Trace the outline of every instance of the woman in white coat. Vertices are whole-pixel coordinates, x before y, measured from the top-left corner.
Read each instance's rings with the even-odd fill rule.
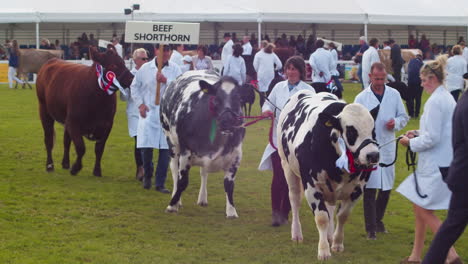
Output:
[[[151,180],[153,169],[153,148],[159,149],[158,163],[156,171],[156,190],[165,193],[171,193],[164,186],[167,175],[167,170],[170,158],[168,144],[160,122],[160,106],[155,104],[156,92],[156,79],[161,83],[160,92],[162,98],[165,90],[169,85],[173,81],[181,74],[181,70],[179,66],[172,62],[168,62],[171,52],[166,45],[163,55],[163,67],[161,73],[158,72],[157,61],[156,57],[151,61],[144,64],[136,74],[131,86],[132,94],[132,98],[139,109],[140,114],[137,131],[137,147],[142,150],[143,165],[145,172],[143,183],[143,187],[148,190],[151,186]]]
[[[136,169],[136,179],[141,181],[144,175],[144,171],[142,158],[141,151],[137,147],[137,131],[139,116],[139,112],[138,107],[135,103],[131,96],[131,88],[125,89],[127,94],[120,93],[120,99],[127,102],[127,106],[126,111],[128,123],[128,129],[130,137],[134,138],[135,142],[134,151],[134,156],[137,168]],[[135,67],[131,71],[132,74],[135,75],[142,65],[148,61],[147,51],[143,48],[139,48],[133,52],[133,60],[135,63]]]
[[[267,116],[274,113],[275,119],[272,138],[272,142],[277,143],[276,129],[277,123],[276,117],[279,117],[281,109],[283,108],[289,98],[299,91],[306,89],[315,92],[312,87],[304,82],[305,78],[305,63],[302,57],[297,56],[293,56],[286,61],[285,65],[285,69],[287,80],[280,82],[276,84],[262,108],[263,115]],[[287,183],[278,153],[272,145],[268,143],[259,166],[259,170],[273,170],[273,177],[271,187],[272,215],[272,226],[278,226],[287,223],[290,209],[289,192]]]
[[[424,64],[420,71],[422,85],[425,91],[431,95],[424,106],[424,111],[420,121],[420,131],[410,131],[400,140],[401,144],[410,148],[419,154],[418,164],[416,170],[416,174],[412,174],[405,179],[396,190],[413,203],[415,218],[415,234],[412,252],[409,257],[405,258],[401,263],[420,263],[425,239],[426,228],[429,227],[435,235],[441,224],[440,219],[434,214],[434,210],[444,210],[448,209],[451,193],[446,184],[443,180],[439,168],[449,166],[453,156],[452,147],[452,117],[456,104],[452,96],[442,85],[444,81],[446,56],[439,56],[437,60]],[[449,263],[459,257],[452,246],[448,256]]]
[[[264,95],[260,97],[260,105],[263,106],[264,102],[264,98],[271,82],[274,78],[275,74],[274,71],[281,69],[283,65],[277,55],[273,53],[273,49],[275,48],[274,44],[263,41],[262,43],[263,49],[256,53],[253,61],[254,68],[257,73],[258,87],[260,93]]]
[[[375,63],[372,67],[370,76],[371,82],[370,86],[357,95],[355,102],[364,106],[370,111],[378,107],[378,113],[375,119],[375,132],[377,142],[382,145],[395,139],[395,132],[400,130],[405,127],[409,119],[401,98],[399,92],[392,88],[385,85],[385,78],[387,74],[384,64],[380,63]],[[376,239],[376,232],[386,232],[383,220],[386,208],[395,179],[395,167],[394,165],[386,167],[377,166],[377,170],[372,172],[364,190],[364,208],[365,226],[368,238],[373,240]],[[380,149],[380,162],[386,164],[391,164],[395,157],[396,145],[392,143],[384,146]],[[380,190],[378,194],[376,199],[377,190]]]
[[[233,77],[237,81],[239,85],[243,85],[245,83],[246,79],[246,67],[245,62],[242,56],[243,49],[241,45],[240,44],[236,44],[234,45],[233,46],[233,55],[229,57],[228,61],[224,70],[223,73],[224,76],[229,76]]]
[[[467,71],[467,62],[462,55],[463,51],[461,46],[457,45],[452,48],[452,52],[454,56],[448,59],[446,68],[447,72],[446,85],[447,89],[453,96],[456,102],[457,101],[461,91],[463,90],[465,82],[463,76]]]

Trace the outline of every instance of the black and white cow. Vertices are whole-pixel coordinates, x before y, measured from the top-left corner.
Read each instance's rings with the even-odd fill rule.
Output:
[[[293,214],[291,232],[293,241],[303,241],[303,236],[299,216],[299,209],[303,192],[315,216],[316,225],[319,232],[318,260],[326,260],[331,256],[329,241],[333,243],[331,249],[336,252],[344,251],[343,241],[344,235],[343,226],[356,202],[363,192],[363,188],[368,180],[372,167],[378,163],[379,157],[378,146],[373,139],[374,120],[368,110],[359,104],[346,104],[330,93],[323,93],[313,94],[308,91],[300,91],[290,98],[280,115],[277,128],[278,140],[278,150],[289,188],[289,195]],[[342,200],[337,212],[337,227],[334,231],[334,221],[335,207],[338,200]],[[336,162],[340,158],[345,160],[343,167],[338,169]]]
[[[171,150],[171,168],[174,184],[171,201],[166,210],[168,212],[177,212],[181,204],[181,195],[188,185],[189,170],[193,165],[201,166],[201,185],[197,204],[201,206],[207,206],[207,181],[208,173],[224,170],[224,187],[226,194],[226,216],[233,219],[238,217],[233,201],[234,181],[242,156],[242,142],[246,129],[242,127],[240,97],[239,85],[232,77],[221,77],[213,71],[188,71],[178,78],[166,89],[161,105],[161,122]]]

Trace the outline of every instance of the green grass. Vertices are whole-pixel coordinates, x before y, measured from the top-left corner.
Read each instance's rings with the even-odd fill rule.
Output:
[[[94,158],[93,144],[87,140],[87,152],[83,161],[84,169],[76,176],[71,176],[68,171],[60,168],[62,152],[63,127],[56,124],[56,145],[54,149],[55,173],[45,172],[45,160],[46,156],[35,90],[23,89],[14,90],[0,84],[0,263],[98,263],[319,263],[316,259],[318,236],[311,211],[304,202],[301,212],[304,241],[301,245],[290,242],[290,226],[270,227],[270,194],[271,172],[258,172],[257,167],[267,141],[269,122],[262,122],[248,128],[243,148],[244,157],[237,175],[235,195],[236,206],[240,219],[231,220],[225,219],[225,198],[221,173],[210,175],[208,185],[208,207],[202,208],[196,205],[199,186],[198,168],[192,169],[189,186],[183,195],[184,206],[177,215],[163,212],[171,197],[151,190],[144,190],[134,177],[133,140],[128,137],[124,103],[119,102],[112,132],[107,143],[102,163],[103,178],[92,177]],[[409,254],[412,246],[414,218],[411,203],[394,191],[387,210],[385,221],[390,233],[379,236],[377,241],[367,241],[365,237],[362,208],[362,201],[358,203],[345,228],[345,252],[334,255],[328,263],[396,263]],[[468,234],[464,234],[455,246],[464,261],[468,263]],[[397,165],[396,187],[409,174],[401,153]],[[360,89],[356,84],[345,84],[345,99],[350,103]],[[411,120],[405,130],[417,128],[418,120]],[[169,175],[167,184],[170,188],[172,181]],[[253,114],[260,113],[257,104]],[[427,246],[432,235],[428,235]],[[75,157],[73,150],[71,160]]]

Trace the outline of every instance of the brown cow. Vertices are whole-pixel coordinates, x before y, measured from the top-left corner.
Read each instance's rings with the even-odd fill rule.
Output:
[[[27,79],[26,73],[38,73],[43,64],[47,62],[49,59],[56,58],[63,58],[63,54],[64,54],[63,50],[55,50],[33,49],[19,49],[18,68],[17,72],[19,76],[23,76],[23,89],[27,84],[31,90],[32,88]],[[15,88],[18,84],[17,82]]]
[[[85,146],[82,135],[95,142],[95,150],[96,158],[93,172],[95,176],[101,176],[101,170],[100,163],[106,141],[111,130],[116,109],[116,93],[102,90],[109,86],[102,84],[97,76],[97,69],[102,66],[103,75],[112,77],[112,71],[121,85],[128,88],[133,80],[133,76],[127,68],[123,60],[117,53],[113,46],[109,44],[107,52],[99,53],[95,47],[90,47],[90,53],[94,62],[92,66],[88,66],[67,62],[57,59],[51,59],[41,67],[37,79],[36,86],[39,103],[40,117],[43,125],[47,154],[46,171],[54,171],[52,152],[54,136],[54,121],[64,124],[64,154],[61,166],[66,169],[70,168],[69,151],[71,141],[73,141],[77,154],[77,158],[70,171],[73,176],[82,169],[82,158],[85,152]],[[111,86],[109,90],[116,90],[115,86]]]

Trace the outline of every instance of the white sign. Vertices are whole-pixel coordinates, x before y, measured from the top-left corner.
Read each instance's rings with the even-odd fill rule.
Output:
[[[98,46],[103,48],[107,48],[108,45],[113,43],[110,42],[105,40],[99,39],[98,44]]]
[[[200,23],[188,23],[166,22],[131,21],[126,21],[125,38],[125,42],[130,43],[148,43],[171,44],[198,44],[199,41]]]

